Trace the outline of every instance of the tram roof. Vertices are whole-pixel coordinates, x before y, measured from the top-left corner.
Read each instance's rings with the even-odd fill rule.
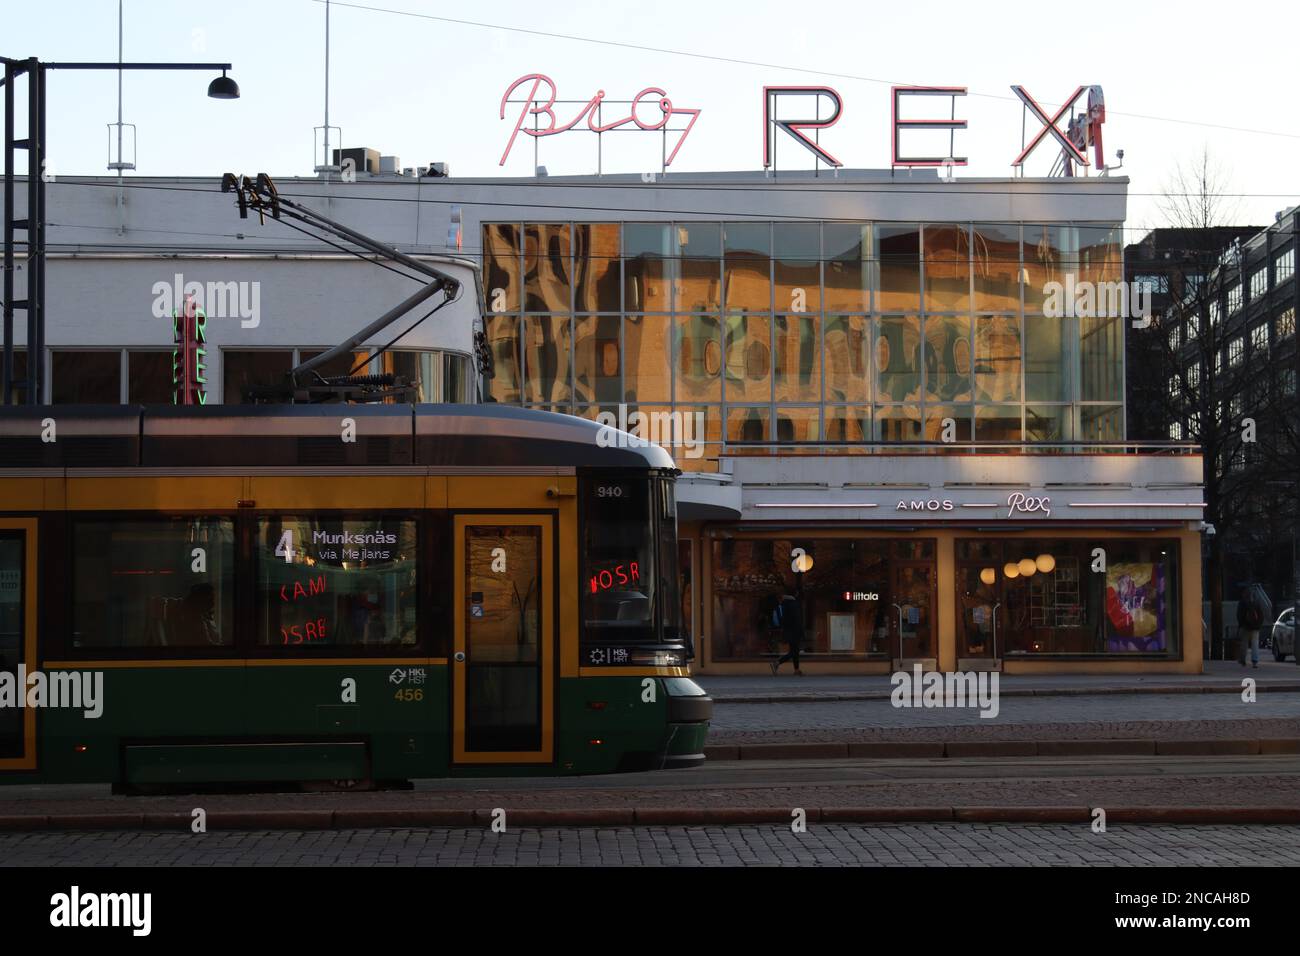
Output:
[[[75,405],[0,407],[0,467],[196,467],[336,465],[421,465],[451,467],[592,467],[674,469],[673,459],[664,449],[585,418],[497,404],[323,405],[225,405],[203,406]],[[353,421],[355,441],[344,441],[346,419]]]

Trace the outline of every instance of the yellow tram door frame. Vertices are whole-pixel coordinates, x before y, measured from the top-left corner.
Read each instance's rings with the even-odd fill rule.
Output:
[[[22,579],[19,600],[21,606],[23,661],[28,673],[35,671],[40,663],[37,657],[37,595],[38,541],[36,518],[0,518],[0,535],[7,537],[17,531],[23,544]],[[36,726],[37,715],[34,708],[24,706],[21,710],[23,725],[21,755],[14,757],[0,757],[0,770],[33,770],[37,765]],[[14,667],[15,694],[25,695],[28,689],[18,683],[17,664],[15,660]]]
[[[452,757],[455,764],[546,764],[554,760],[554,678],[556,649],[555,628],[557,571],[554,559],[554,516],[550,514],[475,514],[461,514],[454,516],[455,584],[454,638],[450,663],[453,704],[452,723]],[[535,615],[535,665],[538,671],[538,730],[534,746],[489,748],[476,745],[471,739],[471,669],[478,663],[491,667],[498,658],[501,671],[526,666],[527,662],[507,661],[511,649],[501,642],[481,644],[475,657],[475,629],[484,628],[501,630],[501,621],[517,614],[522,622],[526,613]],[[536,549],[536,569],[514,568],[508,562],[519,559],[504,540],[486,549],[481,546],[475,560],[488,564],[488,585],[495,585],[491,591],[470,588],[470,544],[480,532],[492,543],[492,536],[522,530]],[[519,656],[525,656],[525,625],[517,622],[520,629]],[[537,581],[530,593],[527,587],[530,576]],[[518,586],[521,580],[526,584],[523,594]],[[517,695],[510,695],[510,702],[517,702]],[[520,610],[531,603],[531,611]]]

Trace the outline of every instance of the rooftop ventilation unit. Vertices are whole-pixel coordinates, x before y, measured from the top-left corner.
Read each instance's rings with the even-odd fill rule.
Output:
[[[353,172],[374,174],[379,172],[380,166],[380,156],[377,150],[361,147],[337,149],[332,150],[332,162],[334,166],[341,167],[351,161]]]

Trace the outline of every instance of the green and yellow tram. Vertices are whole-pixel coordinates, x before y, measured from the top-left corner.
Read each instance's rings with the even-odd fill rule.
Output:
[[[605,441],[597,424],[576,418],[495,406],[206,406],[202,407],[63,406],[0,409],[0,782],[111,782],[120,786],[307,781],[355,785],[443,775],[595,773],[700,763],[712,702],[689,677],[690,639],[682,625],[678,585],[673,461],[660,447]]]

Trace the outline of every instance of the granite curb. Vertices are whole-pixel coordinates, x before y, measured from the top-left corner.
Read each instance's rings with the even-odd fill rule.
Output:
[[[888,759],[1127,755],[1211,756],[1300,754],[1300,738],[1260,738],[1244,739],[1222,738],[1189,739],[1147,738],[1027,740],[961,740],[922,742],[900,741],[785,742],[726,744],[704,747],[706,758],[710,760],[809,760],[874,758]]]
[[[1241,693],[1241,684],[1224,682],[1220,684],[1191,685],[1070,687],[1052,688],[999,688],[999,697],[1061,697],[1127,695],[1154,695],[1220,693]],[[833,702],[886,700],[891,699],[892,691],[836,692],[819,693],[814,691],[788,694],[710,694],[714,704],[822,703]],[[1300,693],[1300,682],[1261,682],[1256,684],[1256,692]]]
[[[455,828],[491,829],[499,816],[496,810],[371,809],[363,810],[214,812],[207,816],[207,832],[242,830],[313,830]],[[521,809],[506,812],[504,823],[508,828],[669,826],[680,827],[762,825],[790,826],[795,819],[796,807],[711,808],[682,806],[639,809]],[[1083,806],[1032,806],[878,807],[829,806],[801,808],[806,824],[871,824],[937,822],[1047,824],[1091,824],[1094,808]],[[1105,807],[1107,824],[1300,824],[1300,804],[1294,807]],[[0,832],[151,830],[191,831],[190,815],[128,813],[82,813],[0,816]]]

